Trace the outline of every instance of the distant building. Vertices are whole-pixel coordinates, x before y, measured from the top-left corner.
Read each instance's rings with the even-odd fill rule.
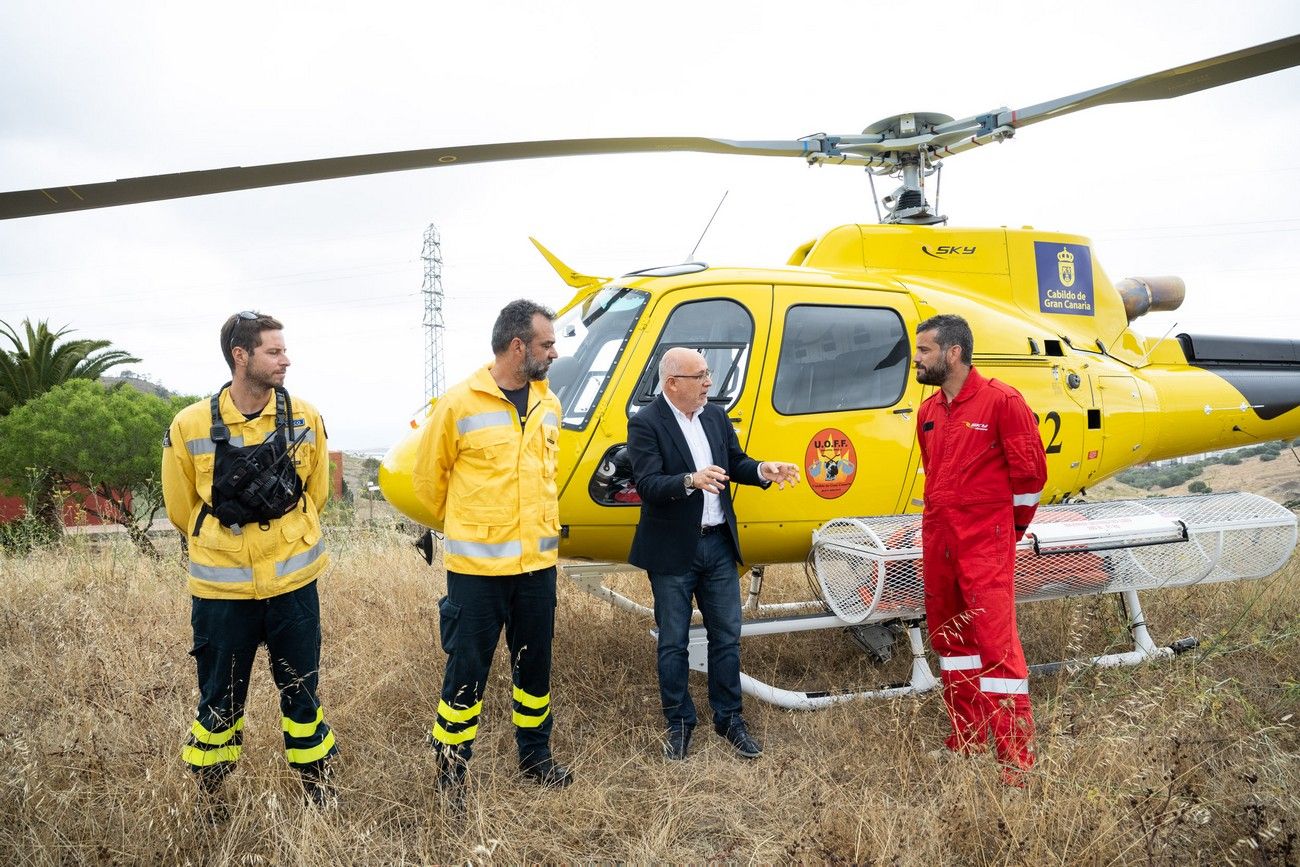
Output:
[[[95,495],[82,497],[67,496],[63,504],[63,523],[65,527],[86,526],[96,526],[115,523],[110,520],[102,520],[86,508],[109,514],[114,508],[110,503]],[[26,514],[26,505],[23,498],[14,496],[0,496],[0,524],[5,524],[21,518]],[[123,499],[130,509],[131,497],[128,493]],[[75,493],[85,493],[85,489],[74,485]]]

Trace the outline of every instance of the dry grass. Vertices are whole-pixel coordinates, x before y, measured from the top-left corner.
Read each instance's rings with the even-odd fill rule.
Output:
[[[553,794],[522,784],[515,773],[504,652],[494,670],[476,754],[468,814],[460,822],[442,812],[424,736],[436,703],[443,659],[434,635],[442,578],[395,536],[352,534],[332,539],[337,563],[321,584],[325,635],[323,698],[341,744],[343,806],[322,814],[301,806],[296,780],[283,766],[275,695],[263,665],[250,694],[245,758],[231,782],[232,819],[215,831],[195,822],[192,783],[177,754],[195,702],[184,577],[173,562],[155,566],[114,541],[97,548],[81,539],[31,560],[0,559],[0,863],[284,864],[591,861],[1113,864],[1294,863],[1300,858],[1300,559],[1264,581],[1152,593],[1144,599],[1158,641],[1193,632],[1202,638],[1201,649],[1160,665],[1036,678],[1032,688],[1040,734],[1040,764],[1028,792],[1004,792],[988,760],[939,765],[925,755],[942,741],[945,723],[938,695],[795,714],[747,700],[747,716],[768,749],[762,760],[743,764],[702,724],[689,761],[669,766],[659,757],[657,690],[648,623],[562,585],[555,651],[555,752],[579,774],[573,788]],[[898,680],[904,660],[877,670],[838,632],[746,640],[744,668],[765,680],[798,689]],[[1020,609],[1028,655],[1040,660],[1120,646],[1125,630],[1112,598],[1084,598]],[[786,566],[768,571],[771,600],[806,596],[801,572]],[[630,576],[620,584],[644,601],[649,594]],[[706,708],[702,677],[692,681],[700,708]]]

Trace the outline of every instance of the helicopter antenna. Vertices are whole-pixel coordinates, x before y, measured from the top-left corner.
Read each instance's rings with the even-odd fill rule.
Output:
[[[696,243],[686,258],[687,262],[693,261],[695,254],[700,244],[711,226],[728,194],[729,190],[723,192],[724,193]]]
[[[1147,351],[1143,357],[1143,364],[1146,364],[1150,356],[1154,351],[1169,335],[1178,324],[1176,321],[1170,327]]]

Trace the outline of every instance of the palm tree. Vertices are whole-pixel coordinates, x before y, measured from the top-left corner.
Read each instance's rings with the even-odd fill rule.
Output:
[[[96,380],[109,368],[126,363],[136,363],[141,360],[121,350],[106,350],[112,341],[84,339],[58,341],[73,330],[66,326],[52,333],[45,319],[33,327],[30,320],[24,320],[25,343],[15,328],[0,320],[0,336],[12,344],[12,350],[0,348],[0,416],[7,415],[12,409],[66,381],[80,378]]]
[[[6,416],[10,411],[56,386],[73,379],[96,380],[112,366],[141,361],[122,350],[106,350],[112,341],[84,339],[59,341],[72,330],[67,325],[52,333],[45,319],[33,327],[29,318],[22,323],[26,337],[25,345],[17,330],[0,320],[0,335],[12,345],[12,351],[0,346],[0,417]],[[32,493],[37,518],[57,533],[62,531],[61,511],[50,473],[40,472],[34,480],[35,489]]]

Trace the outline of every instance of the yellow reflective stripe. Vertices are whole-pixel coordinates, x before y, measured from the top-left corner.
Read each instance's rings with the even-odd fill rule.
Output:
[[[196,720],[192,725],[191,733],[195,740],[206,745],[219,746],[227,743],[235,734],[243,729],[245,719],[242,715],[234,725],[220,732],[213,732],[209,730]]]
[[[540,709],[549,706],[549,693],[541,697],[536,697],[529,694],[517,686],[514,686],[513,693],[513,699],[526,707],[533,709]]]
[[[482,709],[482,704],[481,700],[469,708],[463,709],[454,708],[441,699],[437,711],[438,715],[450,723],[463,723],[471,721],[474,717],[478,716]]]
[[[238,745],[220,747],[210,750],[203,750],[188,744],[182,751],[182,759],[187,763],[196,767],[206,767],[224,762],[233,762],[239,759],[243,747]]]
[[[435,723],[432,729],[432,735],[438,742],[449,745],[456,745],[473,739],[476,735],[478,726],[474,725],[455,733],[448,733],[440,724]]]
[[[513,712],[513,722],[517,727],[526,728],[535,728],[540,726],[549,716],[550,712],[549,706],[541,716],[532,716],[523,714],[517,711]]]
[[[286,749],[285,753],[287,761],[292,764],[308,764],[324,758],[334,746],[335,740],[334,733],[331,729],[320,744],[314,747],[298,749]]]
[[[292,737],[301,739],[310,737],[315,731],[323,719],[323,707],[318,707],[315,719],[308,723],[299,723],[287,717],[282,717],[282,730]]]

